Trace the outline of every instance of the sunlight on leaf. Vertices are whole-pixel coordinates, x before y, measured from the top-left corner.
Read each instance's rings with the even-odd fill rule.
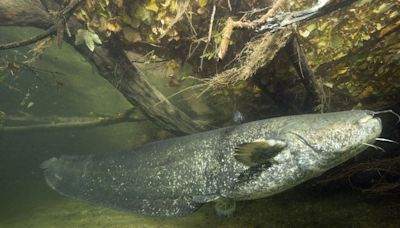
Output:
[[[120,23],[116,18],[112,18],[108,20],[107,19],[106,26],[107,30],[114,32],[118,32],[121,31],[122,27],[120,24]]]
[[[158,5],[157,4],[156,0],[151,0],[149,4],[147,4],[145,8],[148,10],[152,11],[157,13],[159,9]]]
[[[87,30],[81,29],[80,28],[77,32],[75,39],[75,45],[80,45],[84,43],[88,48],[90,51],[94,51],[95,47],[95,43],[98,44],[102,44],[102,43],[99,37],[96,33]]]
[[[200,7],[205,7],[207,5],[208,1],[209,0],[198,0],[198,1]]]

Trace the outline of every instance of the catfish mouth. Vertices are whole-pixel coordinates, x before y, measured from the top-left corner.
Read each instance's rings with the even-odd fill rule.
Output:
[[[380,117],[376,117],[374,112],[371,112],[357,121],[355,127],[359,129],[355,132],[357,138],[351,143],[347,145],[347,148],[340,152],[343,154],[343,159],[344,161],[356,155],[369,147],[380,150],[384,151],[383,149],[373,144],[378,138],[382,131],[382,125]]]
[[[384,149],[374,144],[377,141],[386,142],[388,143],[399,144],[399,142],[389,139],[384,138],[380,138],[379,136],[382,130],[382,128],[381,119],[377,117],[373,117],[375,118],[371,118],[367,121],[373,122],[371,121],[379,121],[378,127],[379,125],[379,130],[375,137],[370,139],[369,140],[369,141],[361,143],[365,146],[370,147],[383,152],[387,152]],[[400,119],[399,120],[396,124],[396,125],[399,123]],[[393,111],[389,110],[387,110],[391,112]],[[398,114],[394,113],[392,113],[396,115]],[[375,130],[374,128],[373,130]],[[376,129],[376,126],[375,127]]]
[[[375,117],[373,114],[364,117],[359,120],[358,123],[362,129],[360,133],[362,134],[362,133],[366,134],[366,141],[362,143],[371,143],[375,142],[375,139],[378,138],[382,131],[382,123],[380,118],[379,117]]]
[[[382,129],[381,119],[378,117],[374,117],[373,113],[369,113],[357,120],[354,120],[349,129],[343,129],[343,136],[336,140],[336,146],[330,147],[324,147],[323,143],[328,145],[329,141],[325,142],[320,141],[314,145],[315,141],[311,141],[295,132],[289,132],[301,141],[316,154],[319,160],[316,165],[316,170],[318,171],[330,169],[346,161],[355,156],[369,147],[371,147],[375,149],[384,151],[383,149],[373,144],[380,138],[378,138],[381,133]]]

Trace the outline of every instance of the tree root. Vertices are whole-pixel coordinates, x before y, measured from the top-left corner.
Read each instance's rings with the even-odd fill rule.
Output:
[[[230,69],[216,75],[208,82],[210,86],[217,89],[222,87],[235,86],[238,82],[246,80],[254,75],[260,68],[269,64],[274,58],[278,51],[285,47],[292,34],[292,31],[284,28],[294,23],[306,21],[344,7],[354,2],[354,0],[322,0],[312,7],[304,10],[284,13],[280,12],[287,2],[284,0],[277,0],[269,11],[257,20],[251,21],[235,21],[231,18],[227,19],[226,24],[222,32],[222,39],[216,56],[221,60],[226,55],[233,31],[238,28],[243,29],[250,29],[254,30],[259,27],[258,31],[268,31],[262,37],[246,44],[246,58],[241,62],[239,62],[239,66]]]
[[[232,37],[233,30],[238,28],[243,29],[250,29],[254,30],[254,29],[267,21],[269,17],[270,17],[278,13],[278,10],[284,7],[284,4],[287,2],[284,0],[279,0],[274,3],[274,4],[270,10],[264,15],[258,19],[250,22],[248,21],[234,21],[230,16],[227,20],[224,28],[222,32],[222,38],[217,54],[218,58],[221,60],[225,57],[230,41],[231,35]]]
[[[214,77],[207,81],[211,87],[215,88],[215,89],[228,87],[233,86],[240,82],[248,79],[254,75],[260,68],[269,64],[273,60],[275,56],[281,48],[285,47],[292,33],[292,30],[284,29],[286,30],[279,31],[273,34],[265,34],[261,38],[248,43],[245,48],[246,49],[245,53],[248,54],[243,62],[237,67],[232,68],[215,75]]]
[[[162,39],[176,23],[180,21],[185,13],[186,13],[187,9],[189,8],[190,0],[185,0],[184,2],[178,1],[177,2],[178,6],[177,7],[177,13],[175,17],[165,30],[166,31],[163,31],[159,37],[159,39]]]
[[[299,43],[298,35],[294,31],[294,35],[290,43],[290,47],[291,53],[290,55],[292,63],[303,85],[307,92],[307,97],[306,97],[304,106],[306,111],[318,111],[322,112],[326,111],[327,107],[327,101],[323,87],[316,82],[316,76],[312,70],[309,64],[306,56],[304,50]]]
[[[381,193],[386,193],[400,190],[400,182],[396,181],[388,181],[386,177],[389,176],[393,176],[400,177],[400,156],[397,157],[355,164],[338,171],[329,175],[323,180],[319,181],[318,184],[323,184],[325,185],[334,182],[345,182],[349,184],[353,188],[364,192]],[[353,183],[352,179],[356,176],[371,171],[373,171],[379,174],[380,178],[368,187],[363,187],[357,186]]]

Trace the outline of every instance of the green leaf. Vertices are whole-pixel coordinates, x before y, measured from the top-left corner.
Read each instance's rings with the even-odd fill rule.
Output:
[[[152,16],[150,12],[151,11],[146,10],[143,6],[141,6],[137,8],[134,15],[137,19],[139,19],[149,25],[150,23],[151,25],[152,20]]]
[[[149,5],[148,3],[145,7],[147,10],[152,11],[156,13],[158,12],[159,8],[157,4],[156,0],[150,0]]]
[[[95,45],[96,44],[102,44],[102,43],[98,35],[95,33],[94,32],[82,29],[79,29],[75,37],[75,45],[80,45],[84,43],[87,46],[90,51],[94,51]]]
[[[205,7],[207,4],[208,0],[198,0],[199,6],[201,7]]]

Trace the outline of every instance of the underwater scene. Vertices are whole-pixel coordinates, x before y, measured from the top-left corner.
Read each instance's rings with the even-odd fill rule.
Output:
[[[373,227],[400,227],[400,3],[396,0],[249,0],[0,0],[0,227],[32,228],[77,227]]]

